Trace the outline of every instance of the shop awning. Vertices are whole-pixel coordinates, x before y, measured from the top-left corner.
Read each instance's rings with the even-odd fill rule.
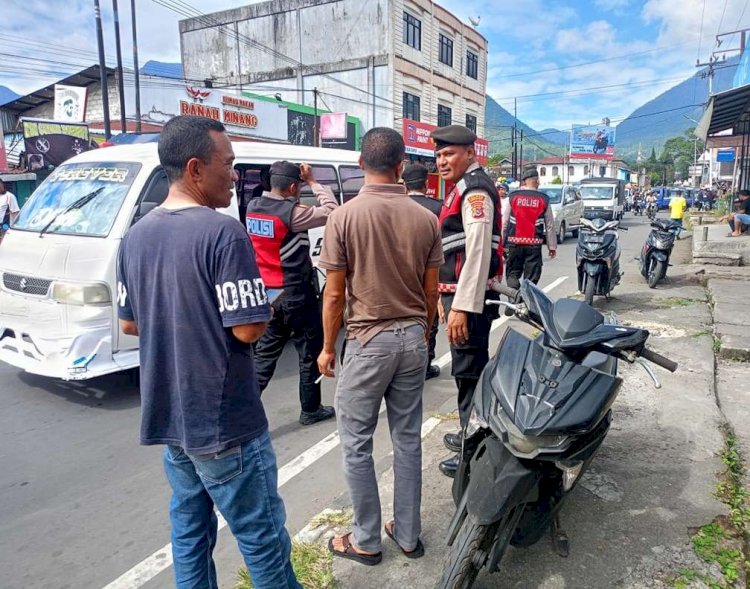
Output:
[[[741,122],[750,120],[750,84],[713,95],[695,131],[695,135],[704,141],[710,136],[728,130],[735,129]]]

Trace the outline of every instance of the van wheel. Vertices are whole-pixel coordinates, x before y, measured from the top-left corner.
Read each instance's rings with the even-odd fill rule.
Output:
[[[579,229],[575,229],[571,231],[573,238],[577,239],[579,236]]]
[[[562,244],[564,242],[565,238],[566,230],[565,223],[563,220],[560,225],[560,229],[558,233],[557,240],[558,245]]]

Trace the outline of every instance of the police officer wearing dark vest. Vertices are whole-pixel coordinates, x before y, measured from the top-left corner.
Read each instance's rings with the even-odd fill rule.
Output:
[[[287,161],[278,161],[270,166],[270,191],[250,200],[248,204],[246,220],[247,231],[253,245],[260,273],[267,288],[284,289],[273,305],[274,315],[254,350],[258,382],[262,393],[270,380],[287,341],[291,339],[299,355],[300,374],[299,391],[301,405],[300,424],[309,425],[335,416],[333,407],[321,405],[320,384],[315,382],[320,375],[317,365],[317,358],[322,349],[322,325],[316,289],[314,285],[315,273],[310,257],[310,244],[307,230],[325,225],[328,217],[338,204],[332,192],[315,181],[311,167],[306,164],[294,164]],[[299,204],[300,189],[303,183],[309,184],[320,206],[310,207]]]
[[[521,188],[510,193],[510,215],[504,232],[506,249],[506,280],[508,287],[519,289],[521,277],[527,279],[537,284],[541,276],[543,262],[542,245],[546,241],[550,258],[554,258],[556,254],[557,242],[554,219],[547,194],[538,190],[539,184],[539,176],[535,167],[528,167],[523,170],[521,178],[522,184]]]
[[[406,166],[402,174],[402,179],[412,200],[416,202],[429,210],[439,218],[443,207],[439,200],[427,196],[427,188],[428,170],[422,163],[413,163]],[[438,377],[440,374],[440,367],[432,362],[435,357],[436,340],[438,331],[438,317],[436,316],[430,331],[430,335],[428,343],[428,365],[426,371],[426,380]]]
[[[446,317],[446,328],[452,356],[452,371],[458,390],[458,406],[462,431],[468,422],[473,394],[482,370],[489,359],[489,337],[492,320],[497,317],[497,306],[485,306],[485,299],[498,296],[489,287],[502,276],[501,210],[498,193],[492,180],[475,160],[474,144],[477,136],[464,126],[452,125],[431,132],[435,147],[437,168],[443,179],[455,185],[446,199],[440,217],[442,240],[445,262],[440,270],[438,287],[441,294],[442,316]],[[440,471],[453,478],[458,466],[458,454],[440,463]],[[444,436],[445,447],[455,452],[461,451],[461,432]]]

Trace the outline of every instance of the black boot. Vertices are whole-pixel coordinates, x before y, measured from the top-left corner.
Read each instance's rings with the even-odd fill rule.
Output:
[[[299,422],[302,426],[311,425],[335,417],[335,411],[333,407],[321,405],[315,412],[307,412],[303,411],[300,413]]]
[[[425,380],[429,380],[437,377],[440,375],[441,371],[440,367],[435,364],[429,364],[426,370],[426,375]]]
[[[451,451],[457,453],[461,451],[462,443],[463,436],[461,431],[455,433],[448,433],[444,435],[443,441],[446,448]]]
[[[457,453],[455,455],[439,463],[439,470],[446,476],[450,478],[454,478],[456,474],[459,464],[459,457]]]

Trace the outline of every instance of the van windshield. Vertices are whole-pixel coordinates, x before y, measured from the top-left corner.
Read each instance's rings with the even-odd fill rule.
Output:
[[[581,197],[586,200],[595,200],[612,199],[614,196],[614,187],[610,186],[591,186],[583,184],[580,188]]]
[[[141,166],[137,163],[90,163],[62,164],[39,186],[23,207],[12,229],[38,232],[72,234],[104,237],[108,235],[124,200]]]

